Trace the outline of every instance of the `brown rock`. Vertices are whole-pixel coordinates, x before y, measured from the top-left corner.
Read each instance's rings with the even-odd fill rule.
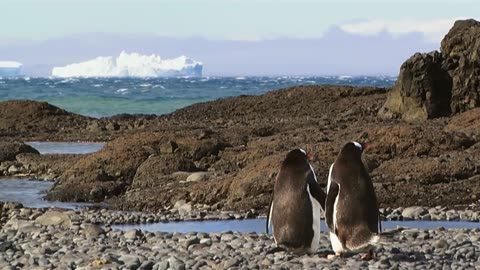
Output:
[[[436,52],[426,54],[417,53],[401,65],[400,73],[395,85],[389,93],[386,101],[378,115],[390,118],[398,115],[403,119],[407,121],[423,121],[432,118],[450,115],[451,83],[451,79],[448,73],[441,68],[443,59],[440,53]]]
[[[11,161],[15,160],[17,155],[24,153],[30,153],[38,155],[39,153],[37,150],[30,146],[26,144],[19,142],[0,142],[0,161]]]
[[[461,20],[457,21],[444,38],[441,43],[441,52],[447,58],[443,64],[445,68],[453,79],[451,109],[453,113],[462,112],[480,106],[480,22],[471,19],[469,20]]]

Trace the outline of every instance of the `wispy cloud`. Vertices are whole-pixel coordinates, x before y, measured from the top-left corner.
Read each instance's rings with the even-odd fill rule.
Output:
[[[453,25],[456,20],[463,19],[466,18],[451,18],[449,19],[423,20],[413,19],[391,20],[371,20],[344,24],[339,26],[342,30],[349,33],[365,35],[374,35],[383,32],[388,32],[395,36],[416,32],[422,33],[427,41],[439,43],[448,31]]]

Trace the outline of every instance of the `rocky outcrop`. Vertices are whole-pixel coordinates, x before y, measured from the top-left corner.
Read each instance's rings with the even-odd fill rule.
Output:
[[[451,109],[453,113],[462,112],[480,106],[480,22],[471,19],[469,20],[457,21],[452,28],[441,42],[441,51],[445,58],[443,65],[444,70],[448,71],[453,80],[452,93]]]
[[[224,146],[219,138],[209,138],[199,139],[194,136],[177,136],[173,134],[157,133],[140,133],[125,136],[108,143],[100,152],[94,153],[80,160],[62,174],[59,181],[55,183],[48,195],[50,199],[60,200],[89,201],[102,201],[106,198],[110,198],[122,194],[129,189],[146,189],[167,183],[172,173],[180,171],[195,171],[209,168],[212,162],[216,161],[215,157]],[[165,151],[165,144],[175,145],[172,151]]]
[[[451,86],[452,86],[451,78],[447,72],[441,68],[443,59],[441,54],[437,52],[433,52],[428,54],[422,54],[418,53],[414,55],[404,63],[402,64],[399,76],[394,86],[389,95],[385,104],[380,113],[383,115],[393,117],[398,113],[405,121],[422,121],[433,118],[450,115]]]
[[[387,118],[401,118],[407,121],[424,121],[428,119],[440,117],[465,111],[480,106],[480,22],[473,20],[462,20],[455,23],[453,27],[441,42],[441,52],[434,52],[426,54],[417,53],[402,64],[398,78],[394,86],[388,95],[387,101],[379,112],[380,116]]]
[[[0,162],[5,161],[14,161],[19,154],[25,153],[40,154],[37,150],[30,146],[26,144],[19,142],[0,142]]]

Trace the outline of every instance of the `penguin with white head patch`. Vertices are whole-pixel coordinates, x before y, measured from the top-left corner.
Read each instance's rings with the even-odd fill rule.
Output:
[[[379,241],[379,213],[377,201],[372,181],[361,159],[362,152],[368,145],[355,142],[349,142],[343,146],[335,161],[331,166],[328,178],[325,217],[327,225],[330,231],[330,238],[333,250],[337,256],[351,252],[368,252],[368,255],[363,257],[363,259],[370,259],[373,255],[373,245]]]
[[[267,233],[270,226],[272,226],[274,239],[278,248],[290,250],[297,253],[313,253],[319,248],[320,240],[320,215],[326,199],[326,195],[321,188],[318,182],[313,168],[308,161],[312,156],[302,149],[294,149],[288,153],[282,164],[274,186],[274,190],[267,220]]]

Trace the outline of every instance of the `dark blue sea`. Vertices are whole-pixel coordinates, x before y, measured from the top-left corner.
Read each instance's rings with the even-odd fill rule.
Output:
[[[259,95],[272,90],[298,85],[311,85],[322,84],[387,87],[393,85],[396,77],[378,76],[325,76],[321,77],[212,77],[190,78],[73,78],[66,79],[54,78],[0,78],[0,101],[23,99],[45,101],[69,111],[88,116],[99,117],[109,116],[122,113],[139,114],[165,114],[194,103],[214,100],[220,98],[242,95]]]

